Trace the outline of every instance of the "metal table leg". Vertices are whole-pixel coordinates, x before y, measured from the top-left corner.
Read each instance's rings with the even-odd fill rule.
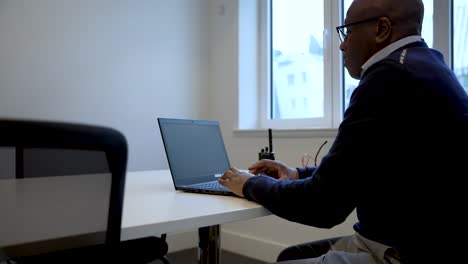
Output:
[[[198,260],[198,264],[220,264],[220,225],[215,225],[211,226],[199,228],[199,237]]]

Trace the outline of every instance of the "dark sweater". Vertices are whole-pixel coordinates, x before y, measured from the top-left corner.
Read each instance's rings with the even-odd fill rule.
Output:
[[[444,251],[446,240],[452,239],[462,226],[457,226],[466,205],[463,201],[466,195],[462,183],[468,174],[468,156],[467,131],[468,97],[451,70],[444,62],[441,53],[429,48],[424,42],[416,42],[399,49],[367,70],[352,95],[349,107],[346,111],[334,143],[318,167],[298,168],[301,179],[293,181],[280,181],[267,176],[251,177],[244,186],[243,193],[247,199],[258,202],[280,217],[303,224],[323,228],[329,228],[342,223],[355,208],[359,222],[354,225],[354,229],[365,237],[397,249],[407,262],[419,262],[429,255],[435,259],[437,254]]]

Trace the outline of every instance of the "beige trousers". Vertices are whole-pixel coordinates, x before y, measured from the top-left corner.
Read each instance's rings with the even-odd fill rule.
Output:
[[[327,253],[319,257],[315,258],[277,262],[277,264],[307,264],[322,263],[345,264],[353,264],[357,263],[364,264],[370,263],[375,264],[401,264],[398,260],[389,254],[391,248],[387,246],[363,237],[356,232],[354,235],[343,238],[337,241]]]

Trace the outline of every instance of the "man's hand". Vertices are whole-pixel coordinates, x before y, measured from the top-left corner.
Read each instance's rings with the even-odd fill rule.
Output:
[[[249,178],[254,176],[253,174],[246,172],[242,172],[237,169],[233,167],[232,167],[223,174],[223,176],[218,179],[218,182],[222,185],[230,189],[232,192],[241,197],[244,197],[243,192],[243,187],[245,183]]]
[[[251,173],[256,174],[262,174],[270,176],[277,179],[284,180],[294,180],[299,179],[299,175],[298,171],[294,168],[289,167],[279,161],[266,159],[264,159],[259,161],[252,165],[248,168]]]

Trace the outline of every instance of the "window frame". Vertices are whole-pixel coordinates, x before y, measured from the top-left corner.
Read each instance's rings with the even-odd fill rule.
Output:
[[[339,102],[333,99],[336,95],[341,93],[339,86],[341,71],[338,67],[334,67],[335,63],[339,65],[340,56],[332,49],[339,49],[339,42],[338,37],[335,33],[334,25],[339,20],[340,14],[336,12],[332,13],[338,0],[324,0],[324,29],[323,33],[324,37],[323,53],[324,69],[324,118],[280,119],[271,119],[271,106],[272,100],[271,91],[272,78],[271,67],[272,45],[271,41],[272,27],[271,18],[272,12],[272,7],[271,0],[266,1],[260,1],[259,6],[259,74],[260,78],[259,83],[259,115],[258,119],[260,128],[270,128],[283,129],[304,128],[325,129],[337,127],[341,118],[335,115],[333,110]],[[334,81],[333,75],[338,75],[338,81]],[[330,41],[332,45],[329,45]]]

